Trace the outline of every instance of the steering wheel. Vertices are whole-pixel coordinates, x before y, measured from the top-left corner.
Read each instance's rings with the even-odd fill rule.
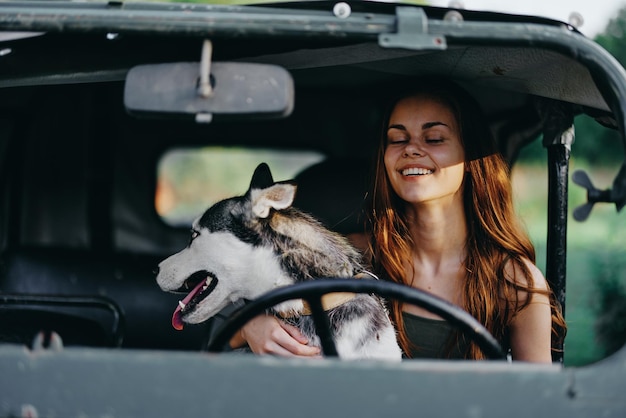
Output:
[[[297,299],[303,299],[310,305],[313,319],[321,344],[324,355],[329,356],[337,356],[337,352],[330,328],[328,318],[322,307],[321,298],[323,294],[337,292],[368,293],[377,294],[387,299],[394,299],[421,307],[444,318],[475,342],[489,359],[505,359],[506,355],[498,342],[483,325],[467,312],[443,299],[423,291],[408,286],[386,281],[364,279],[360,280],[346,279],[320,279],[283,287],[273,290],[250,302],[237,311],[224,322],[207,348],[208,352],[221,352],[236,332],[250,320],[275,305],[288,300]]]

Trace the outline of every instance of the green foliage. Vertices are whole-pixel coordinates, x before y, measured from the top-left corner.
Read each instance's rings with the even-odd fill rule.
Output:
[[[622,142],[618,131],[605,128],[600,125],[592,118],[586,115],[581,115],[575,118],[575,129],[576,139],[572,147],[572,155],[591,164],[610,163],[616,163],[624,160],[624,151]]]
[[[595,282],[595,299],[594,308],[597,314],[595,325],[596,337],[606,355],[610,355],[622,347],[626,342],[626,262],[622,259],[613,257],[608,259],[599,254],[594,258]]]
[[[622,65],[626,67],[626,44],[624,43],[626,36],[626,6],[619,11],[617,16],[610,20],[604,32],[596,37],[595,41],[613,55]]]

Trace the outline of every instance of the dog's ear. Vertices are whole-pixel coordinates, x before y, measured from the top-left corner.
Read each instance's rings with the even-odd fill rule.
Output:
[[[269,166],[263,162],[257,166],[253,174],[249,189],[249,190],[256,189],[264,189],[274,185],[274,181]]]
[[[297,187],[295,183],[289,182],[279,182],[267,188],[261,189],[250,189],[250,197],[252,205],[252,211],[258,218],[268,218],[271,209],[280,210],[285,209],[291,206],[295,197]]]

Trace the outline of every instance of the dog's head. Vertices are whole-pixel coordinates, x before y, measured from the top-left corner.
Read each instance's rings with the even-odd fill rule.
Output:
[[[276,287],[294,283],[281,267],[281,261],[271,246],[264,245],[263,223],[273,211],[289,208],[295,196],[296,185],[288,182],[275,183],[268,166],[263,163],[256,168],[249,189],[245,195],[224,200],[215,204],[193,223],[190,242],[186,248],[160,263],[157,282],[163,290],[185,294],[172,316],[172,325],[177,329],[182,329],[184,323],[200,323],[210,318],[230,303],[242,298],[253,299]]]

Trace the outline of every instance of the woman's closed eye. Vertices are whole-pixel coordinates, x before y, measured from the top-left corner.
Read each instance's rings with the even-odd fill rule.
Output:
[[[444,138],[440,137],[436,137],[434,138],[426,138],[425,142],[429,144],[435,144],[442,143],[444,142]]]
[[[389,145],[393,145],[404,144],[408,142],[408,138],[388,138],[387,140],[387,144]]]

